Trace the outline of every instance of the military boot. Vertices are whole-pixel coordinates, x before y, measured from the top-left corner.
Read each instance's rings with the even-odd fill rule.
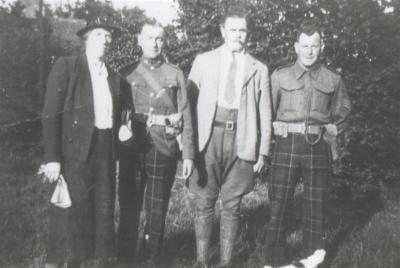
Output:
[[[212,225],[213,221],[212,217],[197,216],[195,222],[196,245],[197,253],[196,251],[197,259],[197,263],[194,265],[197,267],[208,268],[209,256],[209,247],[212,229]]]
[[[217,267],[232,267],[232,254],[237,233],[239,225],[239,219],[232,219],[224,217],[221,217],[220,230],[220,262]]]

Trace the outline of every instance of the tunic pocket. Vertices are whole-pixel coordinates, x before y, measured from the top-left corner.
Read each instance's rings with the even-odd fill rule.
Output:
[[[287,85],[281,87],[279,108],[280,110],[291,111],[302,111],[303,107],[304,97],[304,86],[302,85]]]
[[[324,114],[326,114],[329,112],[331,104],[331,100],[333,96],[334,90],[333,88],[328,85],[317,83],[313,85],[313,88],[311,110],[314,111]]]

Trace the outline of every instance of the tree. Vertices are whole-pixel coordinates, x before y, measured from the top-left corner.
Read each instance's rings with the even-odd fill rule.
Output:
[[[330,67],[342,72],[353,102],[353,111],[350,120],[350,127],[345,137],[341,137],[342,143],[342,153],[336,173],[339,183],[352,186],[353,194],[358,194],[377,185],[382,181],[391,182],[398,180],[400,174],[399,129],[400,104],[398,73],[398,55],[400,48],[398,1],[356,0],[239,0],[235,1],[223,0],[214,1],[202,0],[177,0],[181,9],[175,33],[180,31],[182,38],[173,38],[170,54],[174,56],[179,64],[187,73],[196,54],[212,49],[222,43],[219,31],[218,18],[225,9],[231,5],[240,4],[247,6],[250,20],[250,36],[248,48],[251,53],[269,66],[271,73],[276,67],[293,62],[295,58],[293,47],[296,27],[306,18],[318,21],[322,27],[326,46],[324,58]],[[386,13],[387,8],[394,5],[394,13]]]
[[[136,35],[140,29],[142,24],[149,19],[145,16],[144,11],[136,7],[131,9],[125,7],[121,10],[115,10],[110,1],[106,1],[88,0],[89,1],[77,2],[75,6],[67,5],[63,7],[59,7],[56,11],[56,15],[66,18],[80,19],[84,21],[92,18],[99,17],[105,18],[106,21],[111,24],[118,27],[122,30],[122,34],[115,40],[113,42],[106,54],[106,60],[109,65],[116,70],[118,70],[125,65],[133,63],[137,61],[140,55],[140,49],[137,45]]]

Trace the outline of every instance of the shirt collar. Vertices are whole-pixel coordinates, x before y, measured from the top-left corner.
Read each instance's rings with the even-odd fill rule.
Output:
[[[222,47],[222,51],[224,54],[229,56],[229,57],[233,54],[231,53],[235,53],[235,56],[244,56],[246,54],[246,50],[244,49],[243,49],[239,52],[233,52],[224,44]]]
[[[108,72],[105,64],[102,60],[97,57],[90,55],[90,53],[86,53],[87,60],[89,68],[89,70],[94,71],[99,75],[108,77]]]
[[[295,75],[297,80],[301,78],[306,72],[310,72],[310,75],[315,79],[318,75],[322,62],[320,61],[317,62],[312,66],[308,69],[307,69],[300,64],[299,61],[300,60],[297,60],[294,67]]]

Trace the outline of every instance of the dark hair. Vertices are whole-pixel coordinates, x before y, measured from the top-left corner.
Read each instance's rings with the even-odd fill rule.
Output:
[[[306,34],[304,35],[310,36],[314,34],[314,33],[318,33],[322,39],[322,29],[318,23],[313,21],[308,21],[303,23],[302,23],[296,32],[296,42],[299,41],[299,38],[301,34]]]
[[[239,5],[234,5],[227,8],[224,13],[220,16],[220,25],[223,25],[227,19],[228,18],[241,18],[245,19],[247,24],[249,24],[248,17],[249,10],[243,5],[237,4]]]

